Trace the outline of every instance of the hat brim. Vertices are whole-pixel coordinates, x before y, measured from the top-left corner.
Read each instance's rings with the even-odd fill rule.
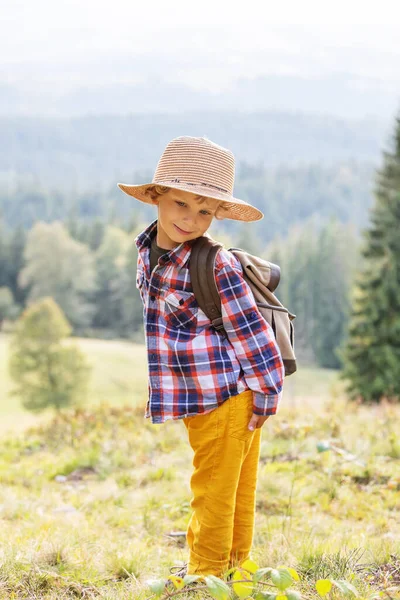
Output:
[[[167,182],[154,182],[152,183],[134,185],[119,183],[117,185],[122,191],[140,201],[149,204],[153,204],[151,197],[147,192],[150,187],[157,186],[165,187],[171,190],[174,189],[187,192],[195,197],[200,195],[209,198],[223,202],[224,214],[224,218],[235,220],[248,222],[257,221],[264,217],[263,213],[258,209],[245,201],[235,198],[224,192],[204,186],[198,185],[192,185],[181,182],[172,186]]]

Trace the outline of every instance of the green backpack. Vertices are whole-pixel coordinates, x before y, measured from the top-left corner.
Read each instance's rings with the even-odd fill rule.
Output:
[[[250,287],[255,299],[259,312],[272,328],[283,359],[286,377],[297,370],[296,360],[294,352],[294,332],[293,321],[296,317],[285,308],[274,294],[280,280],[280,267],[237,248],[231,248],[228,250],[237,257],[242,266],[244,278]],[[222,331],[223,327],[220,296],[215,281],[214,272],[216,255],[223,245],[207,236],[202,236],[194,241],[191,252],[189,268],[194,295],[200,308],[211,321],[214,328],[218,331]]]

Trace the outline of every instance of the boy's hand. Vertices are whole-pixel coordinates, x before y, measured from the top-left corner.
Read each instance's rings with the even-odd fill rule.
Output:
[[[253,414],[250,421],[248,425],[248,429],[252,431],[256,428],[261,428],[270,415],[266,416],[261,416],[254,414]]]

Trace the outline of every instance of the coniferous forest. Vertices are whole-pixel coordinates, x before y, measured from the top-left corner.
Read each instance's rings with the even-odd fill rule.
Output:
[[[31,154],[28,169],[4,171],[0,185],[1,236],[0,241],[0,317],[4,327],[9,327],[27,305],[45,296],[51,296],[63,310],[76,335],[143,340],[142,311],[135,280],[136,256],[135,237],[156,215],[154,208],[138,202],[119,191],[111,172],[108,186],[104,182],[104,173],[83,189],[66,180],[65,186],[60,184],[60,164],[56,165],[52,177],[28,176],[35,154]],[[375,195],[382,198],[385,187],[384,179],[392,178],[392,184],[397,185],[393,164],[382,168],[376,193],[377,161],[356,156],[348,158],[345,151],[339,159],[275,165],[260,161],[237,160],[235,195],[254,204],[264,212],[266,218],[254,224],[224,221],[212,225],[211,233],[227,246],[239,246],[279,264],[283,273],[277,296],[295,314],[296,350],[299,359],[325,367],[340,368],[343,364],[348,334],[354,281],[368,255],[362,249],[364,231],[368,228]],[[149,158],[147,167],[132,172],[130,183],[151,181],[153,166]],[[28,140],[32,134],[27,128],[24,135]],[[36,147],[42,165],[43,157]],[[14,155],[22,157],[14,147]]]

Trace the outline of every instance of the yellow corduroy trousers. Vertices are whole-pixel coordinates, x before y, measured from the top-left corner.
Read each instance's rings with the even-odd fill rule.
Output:
[[[261,428],[250,432],[248,425],[252,415],[252,391],[246,391],[238,395],[231,397],[216,409],[206,414],[182,419],[188,431],[189,442],[194,452],[193,464],[194,469],[190,484],[193,496],[191,504],[193,512],[188,526],[187,537],[189,551],[188,574],[210,574],[219,576],[227,569],[244,561],[250,554],[254,530],[256,485],[259,459]]]

